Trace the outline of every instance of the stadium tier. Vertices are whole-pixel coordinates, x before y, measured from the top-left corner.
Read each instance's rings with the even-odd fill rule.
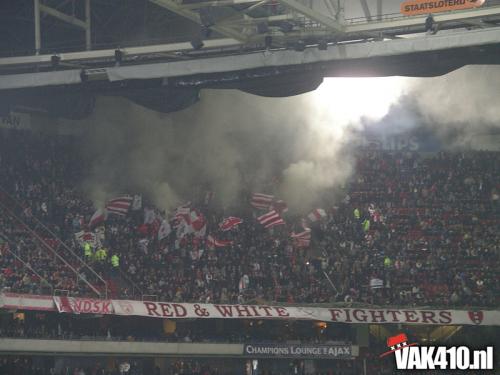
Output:
[[[217,192],[205,191],[191,197],[190,203],[168,212],[155,208],[141,192],[130,191],[126,198],[109,200],[99,216],[89,198],[81,189],[85,167],[73,150],[75,139],[59,137],[41,138],[26,132],[2,133],[0,174],[2,183],[1,208],[1,281],[4,291],[32,294],[65,294],[75,296],[141,299],[146,295],[157,301],[219,303],[223,304],[256,301],[311,304],[340,302],[385,305],[452,307],[469,306],[495,308],[499,303],[498,250],[499,242],[499,153],[474,151],[428,155],[365,151],[359,153],[354,174],[342,201],[298,215],[287,212],[286,204],[271,192],[265,196],[242,192],[239,206],[231,210],[214,207],[210,199]]]
[[[500,0],[0,0],[0,375],[366,375],[500,373],[500,112],[498,104],[500,80]]]
[[[476,345],[478,332],[485,337],[498,331],[499,279],[499,153],[478,151],[443,152],[389,151],[361,148],[356,151],[355,170],[341,198],[300,214],[291,211],[271,185],[263,192],[242,191],[237,204],[226,208],[216,203],[217,191],[199,188],[189,201],[169,210],[160,210],[142,191],[130,191],[108,197],[99,208],[93,204],[82,184],[90,166],[78,155],[79,139],[69,136],[35,134],[30,130],[4,130],[0,132],[0,209],[2,312],[0,351],[7,355],[0,364],[3,374],[95,374],[119,373],[121,364],[138,374],[209,374],[258,373],[293,373],[352,374],[391,371],[391,366],[371,358],[375,347],[383,352],[383,340],[403,328],[419,341],[431,342],[449,337]],[[115,343],[127,343],[128,347],[114,347]]]

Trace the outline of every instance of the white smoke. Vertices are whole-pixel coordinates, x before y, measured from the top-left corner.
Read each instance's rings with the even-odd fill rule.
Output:
[[[452,144],[465,144],[473,138],[487,135],[495,129],[500,129],[500,107],[498,106],[500,78],[500,68],[496,66],[468,66],[444,76],[419,80],[413,88],[411,94],[415,99],[424,120],[439,135]]]
[[[101,98],[93,115],[82,123],[87,129],[83,149],[92,167],[85,184],[96,204],[117,193],[142,191],[160,207],[168,210],[203,189],[214,190],[220,202],[225,205],[241,203],[242,192],[258,191],[277,194],[284,198],[292,209],[303,212],[311,208],[326,190],[330,198],[348,180],[353,170],[353,145],[360,129],[368,123],[372,126],[389,126],[406,130],[423,123],[438,134],[458,133],[467,135],[500,124],[496,88],[500,75],[497,67],[469,67],[442,77],[426,79],[390,78],[328,78],[316,92],[285,98],[263,98],[238,91],[202,90],[200,102],[184,111],[166,115],[143,108],[123,99]]]

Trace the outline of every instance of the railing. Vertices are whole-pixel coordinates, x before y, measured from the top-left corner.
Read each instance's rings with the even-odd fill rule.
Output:
[[[31,217],[36,224],[33,229],[17,215],[14,210],[16,209],[23,213],[24,207],[4,189],[0,186],[0,207],[31,234],[35,238],[40,242],[42,246],[50,251],[76,274],[77,280],[81,280],[94,292],[100,297],[102,296],[101,292],[84,277],[80,273],[80,272],[71,265],[58,251],[61,246],[70,254],[75,258],[81,267],[90,271],[97,279],[103,283],[105,291],[105,298],[107,298],[108,290],[107,282],[93,269],[46,226],[34,216]],[[57,248],[53,248],[42,238],[35,232],[38,228],[42,229],[52,237],[52,239],[57,240],[58,244]]]
[[[119,273],[120,277],[132,286],[132,297],[136,297],[143,296],[143,292],[141,288],[124,272],[120,267],[119,269]]]
[[[1,233],[0,237],[2,237],[6,242],[8,246],[4,246],[1,250],[9,252],[14,258],[20,262],[29,270],[34,274],[42,281],[46,283],[46,285],[50,287],[51,293],[53,293],[54,289],[53,285],[46,279],[37,272],[26,262],[23,259],[10,249],[10,242],[9,238],[5,235]]]

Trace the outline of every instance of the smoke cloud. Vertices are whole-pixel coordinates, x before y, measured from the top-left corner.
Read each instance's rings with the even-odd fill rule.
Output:
[[[84,185],[96,205],[102,205],[105,199],[121,193],[143,192],[159,208],[170,210],[185,201],[208,190],[216,192],[216,199],[224,206],[238,205],[251,191],[275,194],[286,200],[292,212],[303,213],[315,207],[326,194],[331,203],[353,172],[353,145],[365,127],[384,127],[402,131],[424,126],[445,139],[453,133],[454,139],[463,139],[470,135],[499,125],[500,110],[496,103],[498,96],[496,89],[500,76],[496,67],[469,67],[442,77],[422,79],[394,78],[329,79],[315,92],[288,98],[264,98],[237,91],[203,90],[200,102],[186,110],[170,114],[157,113],[134,104],[124,99],[99,98],[95,113],[81,124],[85,129],[83,153],[92,167]]]
[[[480,139],[482,135],[486,135],[500,128],[500,107],[498,106],[500,78],[500,68],[496,66],[468,66],[441,77],[429,78],[416,80],[410,94],[415,100],[424,123],[451,146],[463,146],[473,139]],[[474,146],[481,147],[480,143]]]

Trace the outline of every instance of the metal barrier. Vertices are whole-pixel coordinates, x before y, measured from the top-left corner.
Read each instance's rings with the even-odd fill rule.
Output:
[[[24,207],[6,191],[0,186],[0,207],[31,234],[42,246],[50,251],[60,260],[74,272],[78,280],[82,280],[88,287],[100,297],[102,297],[101,291],[89,282],[86,278],[81,275],[79,271],[72,266],[58,251],[60,246],[61,246],[72,255],[73,255],[82,268],[89,270],[94,276],[103,283],[105,291],[105,298],[107,298],[108,290],[107,282],[81,258],[72,250],[46,226],[34,216],[31,217],[36,224],[33,229],[17,215],[14,210],[17,209],[23,212]],[[58,241],[58,245],[55,249],[47,243],[44,239],[39,236],[36,232],[37,228],[41,228],[49,234],[53,239]]]
[[[54,290],[54,289],[53,285],[36,271],[32,268],[30,264],[26,262],[17,254],[10,249],[10,241],[6,235],[2,234],[0,236],[1,237],[6,241],[7,245],[7,246],[4,245],[1,250],[9,252],[15,259],[22,263],[25,267],[36,275],[40,280],[45,282],[48,287],[49,285],[51,292],[52,294]]]

